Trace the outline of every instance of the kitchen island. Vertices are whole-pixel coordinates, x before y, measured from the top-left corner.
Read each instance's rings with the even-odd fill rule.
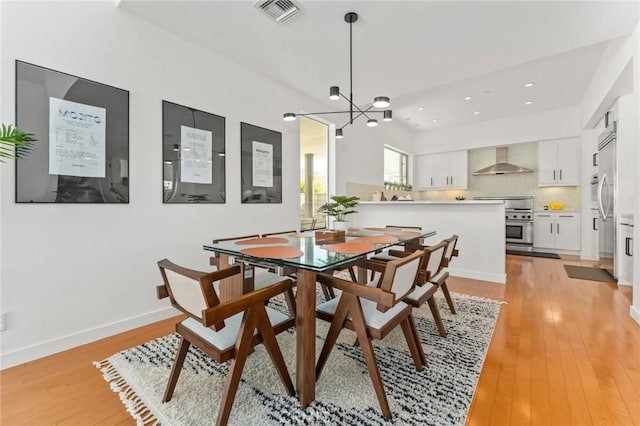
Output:
[[[437,231],[437,235],[426,241],[426,244],[433,244],[454,234],[459,236],[457,247],[460,253],[459,257],[454,259],[449,269],[450,275],[500,283],[506,283],[505,258],[505,209],[502,201],[466,200],[464,201],[385,201],[381,202],[363,201],[357,207],[358,213],[351,216],[351,224],[355,226],[370,227],[383,225],[406,226],[420,226],[424,229],[432,229]]]

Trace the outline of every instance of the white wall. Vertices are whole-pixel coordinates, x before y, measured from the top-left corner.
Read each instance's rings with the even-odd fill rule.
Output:
[[[208,269],[208,254],[200,248],[214,237],[289,229],[298,227],[299,156],[298,127],[284,124],[280,114],[310,100],[176,37],[115,7],[113,2],[30,3],[1,2],[2,123],[14,122],[14,60],[18,59],[130,90],[130,205],[14,204],[14,163],[0,164],[2,253],[0,258],[1,312],[7,313],[8,329],[0,337],[3,368],[175,314],[166,301],[155,300],[155,286],[161,281],[155,261],[165,257],[196,268]],[[161,100],[169,100],[226,117],[227,204],[221,205],[162,205]],[[283,203],[278,205],[242,205],[240,201],[240,120],[283,132]]]
[[[336,193],[341,194],[346,192],[346,182],[384,185],[384,162],[383,153],[385,143],[408,153],[413,153],[413,132],[404,125],[394,122],[382,122],[375,128],[366,127],[366,120],[362,117],[344,129],[344,138],[336,140],[335,160],[336,168]],[[345,118],[335,119],[337,125],[342,125]]]
[[[438,128],[417,133],[414,139],[414,153],[418,154],[462,150],[506,145],[518,143],[577,137],[580,133],[578,108],[567,108],[557,110],[496,120],[485,121],[457,126]]]

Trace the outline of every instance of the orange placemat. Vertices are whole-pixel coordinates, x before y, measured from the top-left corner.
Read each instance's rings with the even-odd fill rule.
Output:
[[[261,247],[256,247],[241,249],[240,252],[252,256],[265,258],[280,259],[296,258],[301,256],[305,253],[296,247],[290,246],[265,246]]]
[[[380,235],[382,236],[367,236],[359,237],[353,240],[352,242],[364,243],[382,243],[384,244],[389,243],[393,243],[398,241],[398,239],[392,236],[386,236]]]
[[[367,227],[366,230],[378,231],[385,232],[389,232],[389,229],[385,228],[379,228],[371,227]]]
[[[361,253],[365,253],[374,250],[375,247],[372,244],[360,242],[350,242],[346,243],[328,244],[321,247],[327,250],[339,253],[348,253],[352,254]]]
[[[241,245],[248,245],[269,244],[276,244],[287,243],[288,241],[287,239],[279,237],[265,237],[263,238],[253,238],[245,240],[236,241],[235,243]]]

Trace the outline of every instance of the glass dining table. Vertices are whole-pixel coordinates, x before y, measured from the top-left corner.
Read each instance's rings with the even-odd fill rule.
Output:
[[[296,270],[297,283],[296,306],[296,367],[297,395],[304,409],[315,399],[315,350],[316,328],[315,316],[316,298],[316,273],[328,273],[354,265],[358,260],[391,246],[413,243],[437,234],[432,230],[422,230],[399,228],[349,228],[343,236],[334,241],[335,234],[330,231],[311,231],[270,235],[263,238],[250,238],[222,241],[218,243],[203,246],[204,250],[215,252],[220,256],[220,269],[238,262],[249,265],[260,265],[282,270],[292,268]],[[238,276],[220,282],[220,299],[224,301],[252,290],[250,281]],[[358,281],[366,282],[366,271],[358,268]]]

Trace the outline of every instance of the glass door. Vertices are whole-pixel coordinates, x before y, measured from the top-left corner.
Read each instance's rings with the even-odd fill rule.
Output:
[[[328,126],[322,123],[306,117],[300,117],[300,229],[305,230],[326,227],[326,216],[317,212],[318,208],[327,201],[328,193]]]

